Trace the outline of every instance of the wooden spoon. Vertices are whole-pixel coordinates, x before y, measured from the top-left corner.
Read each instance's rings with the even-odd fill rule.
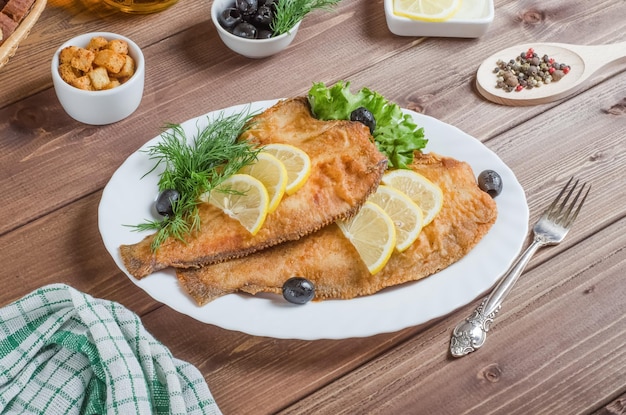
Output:
[[[626,57],[626,42],[613,44],[588,46],[554,43],[541,43],[518,45],[499,51],[485,60],[478,69],[476,77],[476,85],[480,94],[487,99],[498,104],[513,106],[525,106],[542,104],[565,98],[575,93],[591,75],[601,68]],[[541,57],[546,54],[557,62],[568,64],[571,68],[570,72],[557,82],[553,82],[537,88],[508,92],[500,88],[496,88],[496,75],[493,71],[497,66],[496,62],[500,59],[507,62],[529,49],[533,48]]]

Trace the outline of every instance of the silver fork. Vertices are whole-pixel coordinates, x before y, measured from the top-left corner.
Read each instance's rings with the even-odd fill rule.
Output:
[[[479,349],[484,343],[492,322],[499,310],[502,302],[508,294],[536,251],[543,246],[558,244],[563,240],[579,213],[591,187],[583,182],[571,203],[570,199],[579,184],[579,180],[575,181],[571,187],[573,176],[533,227],[534,238],[532,243],[507,271],[490,294],[482,302],[470,316],[458,324],[453,331],[450,346],[451,354],[455,357],[461,357]],[[560,203],[560,200],[565,193],[565,197]]]

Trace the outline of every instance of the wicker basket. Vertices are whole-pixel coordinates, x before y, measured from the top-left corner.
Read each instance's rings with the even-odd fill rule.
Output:
[[[0,69],[5,65],[6,65],[10,58],[14,56],[21,41],[23,41],[28,35],[31,29],[38,19],[46,5],[46,0],[36,0],[28,14],[22,21],[11,36],[4,41],[0,47]]]

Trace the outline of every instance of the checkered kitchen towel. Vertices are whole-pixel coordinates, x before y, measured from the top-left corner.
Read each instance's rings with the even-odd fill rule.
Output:
[[[55,284],[41,288],[0,310],[0,414],[221,414],[203,377],[193,365],[174,358],[168,349],[148,333],[137,316],[119,304],[89,296],[63,284]]]

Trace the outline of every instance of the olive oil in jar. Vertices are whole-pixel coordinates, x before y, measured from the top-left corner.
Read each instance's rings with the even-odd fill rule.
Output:
[[[103,0],[104,3],[126,13],[137,14],[148,14],[162,11],[176,3],[179,0]]]

